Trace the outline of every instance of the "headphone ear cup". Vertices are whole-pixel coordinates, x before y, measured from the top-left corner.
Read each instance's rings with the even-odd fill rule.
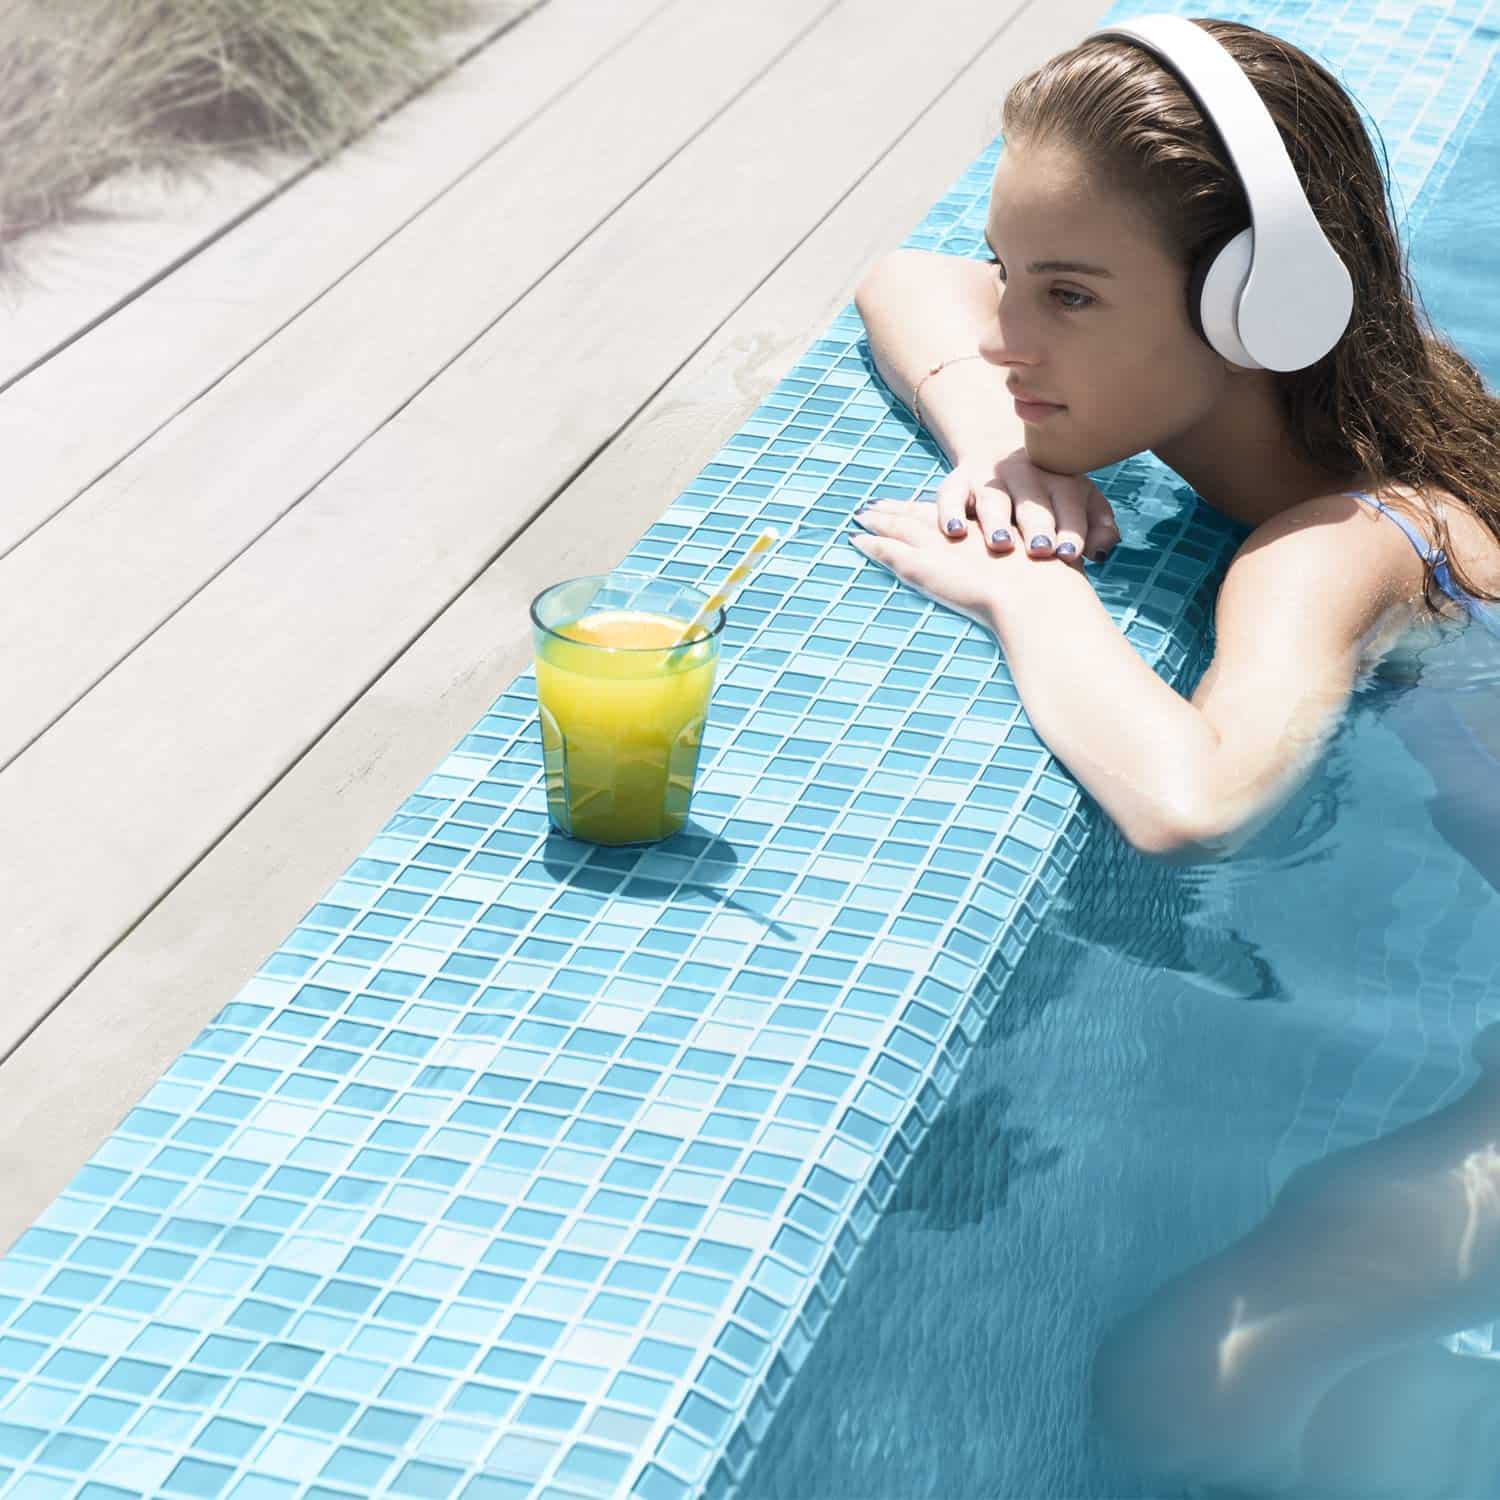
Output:
[[[1187,293],[1189,318],[1195,330],[1217,353],[1237,366],[1250,369],[1265,368],[1246,349],[1238,333],[1238,310],[1253,258],[1253,229],[1247,228],[1212,241],[1197,260],[1190,274]]]

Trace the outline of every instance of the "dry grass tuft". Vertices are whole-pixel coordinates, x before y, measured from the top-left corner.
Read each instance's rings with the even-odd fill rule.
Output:
[[[0,0],[0,244],[60,218],[93,186],[124,168],[189,169],[211,155],[289,146],[325,156],[367,123],[374,107],[422,81],[434,70],[430,44],[441,32],[472,17],[471,0]]]

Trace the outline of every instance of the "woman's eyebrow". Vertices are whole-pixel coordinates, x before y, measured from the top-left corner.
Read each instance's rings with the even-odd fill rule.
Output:
[[[1113,273],[1106,268],[1083,262],[1067,260],[1045,260],[1030,262],[1026,268],[1029,274],[1070,273],[1113,279]],[[984,237],[984,243],[990,254],[998,261],[999,257],[986,230]]]
[[[1112,272],[1105,268],[1082,262],[1065,260],[1032,261],[1027,267],[1029,274],[1062,273],[1084,274],[1112,279]]]

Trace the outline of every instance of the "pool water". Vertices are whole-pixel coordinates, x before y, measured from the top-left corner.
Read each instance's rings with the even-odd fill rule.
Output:
[[[1470,747],[1467,760],[1450,754],[1449,713],[1464,713],[1500,749],[1500,643],[1473,628],[1431,633],[1364,683],[1319,770],[1250,847],[1218,866],[1173,867],[1140,858],[1100,827],[1053,918],[1043,925],[946,1109],[907,1169],[835,1312],[764,1439],[742,1497],[1122,1497],[1163,1493],[1101,1449],[1087,1412],[1090,1361],[1104,1331],[1166,1279],[1227,1245],[1258,1223],[1293,1169],[1429,1114],[1471,1083],[1470,1040],[1500,1013],[1500,835],[1483,873],[1444,836],[1429,807],[1439,753],[1449,799],[1500,829],[1500,766]],[[1481,1328],[1461,1342],[1482,1353],[1490,1338]]]

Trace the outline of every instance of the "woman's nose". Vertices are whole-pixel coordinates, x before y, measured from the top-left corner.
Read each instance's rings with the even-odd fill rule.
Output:
[[[979,351],[986,361],[998,366],[1032,365],[1040,361],[1040,353],[1035,334],[1017,309],[1005,307],[1003,298],[997,314],[979,340]]]

